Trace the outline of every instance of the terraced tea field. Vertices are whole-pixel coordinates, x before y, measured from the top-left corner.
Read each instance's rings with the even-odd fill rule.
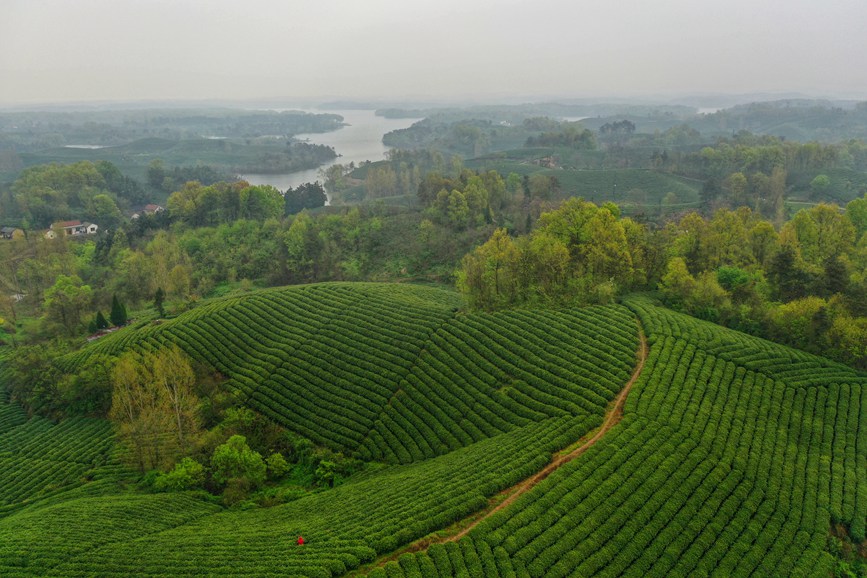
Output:
[[[0,510],[0,574],[16,576],[120,576],[139,575],[338,576],[354,572],[377,576],[828,576],[835,561],[825,550],[831,522],[846,524],[854,537],[863,536],[867,509],[867,376],[828,361],[676,314],[639,299],[620,305],[551,311],[518,310],[494,314],[463,314],[454,293],[431,288],[369,284],[324,284],[269,290],[210,303],[170,321],[116,333],[59,362],[69,370],[94,354],[117,354],[129,348],[154,349],[173,343],[228,376],[228,385],[252,407],[314,441],[385,465],[354,477],[338,487],[271,508],[229,511],[190,493],[143,495],[110,483],[111,435],[103,421],[33,424],[8,404],[0,404],[0,460],[35,454],[99,465],[74,481],[58,481],[50,468],[4,494],[6,475],[0,475],[0,499],[11,506]],[[637,372],[641,326],[650,347],[644,368]],[[632,376],[637,377],[619,412],[613,403]],[[575,459],[553,458],[563,449]],[[41,499],[28,503],[28,487]],[[62,491],[43,490],[58,482]],[[295,545],[299,533],[308,543]]]

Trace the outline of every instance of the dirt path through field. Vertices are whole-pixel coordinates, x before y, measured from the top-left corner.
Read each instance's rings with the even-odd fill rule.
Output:
[[[622,419],[625,401],[632,387],[640,376],[644,367],[648,352],[647,340],[640,322],[638,324],[639,348],[637,352],[637,363],[631,376],[606,413],[603,423],[590,438],[568,452],[559,454],[543,469],[531,477],[501,492],[499,496],[508,495],[503,501],[471,516],[472,521],[456,533],[445,536],[423,538],[380,559],[352,572],[347,576],[357,576],[368,572],[374,568],[382,566],[390,560],[395,560],[402,554],[408,552],[419,552],[427,549],[433,544],[459,540],[475,528],[479,523],[506,508],[533,488],[561,466],[579,457],[595,444]]]
[[[441,541],[456,541],[463,537],[484,520],[509,506],[564,464],[576,459],[593,446],[612,428],[622,419],[624,404],[631,388],[642,372],[647,356],[647,343],[643,330],[639,326],[639,349],[637,354],[638,362],[631,377],[615,400],[613,406],[609,409],[601,426],[592,437],[574,449],[557,457],[543,469],[533,476],[521,482],[517,486],[504,491],[510,494],[507,498],[475,520],[459,532]]]

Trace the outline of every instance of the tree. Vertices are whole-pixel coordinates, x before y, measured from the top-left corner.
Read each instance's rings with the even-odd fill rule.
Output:
[[[96,315],[95,321],[95,325],[98,330],[108,329],[109,323],[103,314],[102,311],[98,311]]]
[[[823,195],[830,189],[831,184],[831,180],[826,174],[818,174],[810,183],[810,188],[813,196],[816,197]]]
[[[312,183],[305,183],[293,189],[288,189],[284,196],[284,214],[289,215],[298,213],[305,209],[312,209],[325,206],[327,200],[327,196],[325,190],[319,181]]]
[[[184,457],[181,461],[176,464],[173,470],[157,477],[154,482],[154,488],[158,490],[169,491],[180,491],[193,489],[202,486],[205,481],[205,470],[203,465],[189,457]]]
[[[731,206],[736,207],[746,205],[748,200],[747,198],[748,182],[747,178],[742,172],[734,172],[724,179],[722,186],[723,190],[727,193],[729,202]]]
[[[117,425],[121,439],[130,451],[132,460],[137,463],[142,471],[166,466],[182,453],[199,431],[198,416],[199,401],[193,391],[195,377],[187,357],[175,346],[152,353],[140,355],[129,351],[120,357],[110,373],[113,386],[112,404],[108,417]]]
[[[447,212],[449,223],[456,229],[460,230],[465,228],[469,224],[470,216],[470,209],[465,196],[461,191],[455,189],[448,195],[448,207]]]
[[[283,215],[285,199],[281,193],[275,188],[269,185],[262,185],[258,186],[250,186],[243,189],[238,193],[239,197],[238,203],[239,207],[239,218],[261,221],[271,218],[279,218]]]
[[[278,479],[284,477],[291,467],[281,453],[275,452],[268,457],[266,461],[268,473],[272,479]]]
[[[545,231],[540,231],[531,236],[521,244],[520,285],[522,289],[528,291],[528,298],[532,300],[538,299],[544,303],[555,305],[568,300],[569,294],[570,258],[569,250],[563,242]]]
[[[867,192],[863,197],[855,199],[849,202],[846,207],[846,214],[855,229],[856,235],[859,239],[867,230]]]
[[[67,335],[72,336],[80,329],[82,313],[89,307],[92,296],[92,290],[90,286],[83,283],[80,277],[76,276],[59,275],[54,285],[45,292],[44,306],[46,313],[46,318],[49,322],[58,324],[66,331]]]
[[[790,243],[784,243],[770,260],[767,270],[769,278],[776,288],[777,297],[785,302],[805,296],[809,284],[809,280],[806,274],[798,264],[797,251]]]
[[[323,239],[319,234],[318,228],[311,217],[305,210],[294,217],[290,226],[283,236],[286,253],[286,266],[289,272],[290,280],[297,282],[309,282],[316,279],[316,265],[318,256],[322,248]]]
[[[560,185],[558,179],[553,176],[546,175],[539,173],[533,173],[529,178],[528,182],[529,194],[533,199],[550,200],[554,198],[560,191]]]
[[[165,411],[166,403],[166,392],[161,388],[153,387],[152,360],[149,356],[140,357],[130,351],[119,358],[111,372],[113,389],[112,402],[108,417],[117,425],[119,437],[128,450],[131,461],[137,464],[142,472],[163,466],[173,461],[166,445],[163,433],[169,431],[172,421],[170,413]]]
[[[123,220],[123,216],[114,200],[108,194],[95,194],[87,205],[87,217],[100,226],[100,231],[110,230],[113,231],[120,225]]]
[[[112,324],[118,327],[122,327],[128,322],[128,318],[126,308],[118,299],[115,293],[112,298],[112,304],[109,318]]]
[[[195,375],[188,358],[175,344],[155,355],[153,361],[153,376],[154,384],[164,390],[166,406],[174,418],[175,426],[174,431],[181,449],[187,450],[191,437],[199,432],[199,420],[198,413],[199,401],[193,390],[195,383]]]
[[[164,303],[165,297],[165,293],[162,287],[159,287],[156,292],[154,298],[154,306],[157,310],[160,317],[164,317],[165,315]]]
[[[472,308],[492,310],[514,303],[518,295],[518,264],[520,256],[519,251],[509,236],[506,230],[501,228],[496,230],[488,241],[464,257],[457,275],[457,286]]]
[[[688,301],[694,290],[696,285],[696,281],[689,271],[684,259],[680,257],[673,257],[667,264],[666,272],[662,278],[659,287],[668,302],[676,306],[684,306]]]
[[[212,477],[219,484],[226,484],[232,479],[243,479],[249,482],[254,487],[264,482],[266,477],[266,464],[259,453],[252,450],[248,445],[245,437],[241,435],[232,435],[228,441],[215,449],[211,459]]]

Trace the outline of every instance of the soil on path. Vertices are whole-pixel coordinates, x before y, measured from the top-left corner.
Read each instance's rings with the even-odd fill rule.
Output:
[[[612,428],[621,421],[623,414],[623,406],[631,388],[642,372],[647,356],[647,342],[643,331],[639,327],[639,349],[637,354],[638,362],[629,380],[615,399],[613,406],[609,409],[602,424],[593,436],[577,447],[567,453],[559,455],[543,469],[533,476],[505,491],[510,495],[493,508],[487,511],[459,532],[441,541],[456,541],[463,537],[476,527],[479,523],[509,506],[560,467],[565,464],[579,457],[598,442]]]
[[[455,533],[437,537],[428,536],[409,545],[366,566],[364,570],[359,568],[349,576],[361,575],[392,560],[396,560],[401,553],[425,551],[433,544],[459,540],[468,534],[484,520],[508,507],[563,465],[579,457],[603,438],[605,434],[622,420],[624,403],[632,387],[641,375],[648,353],[648,344],[643,329],[639,323],[638,331],[639,339],[639,348],[637,354],[637,363],[631,376],[606,413],[603,423],[591,437],[573,449],[559,454],[544,468],[534,475],[503,491],[498,496],[508,495],[499,503],[471,516],[472,521]]]

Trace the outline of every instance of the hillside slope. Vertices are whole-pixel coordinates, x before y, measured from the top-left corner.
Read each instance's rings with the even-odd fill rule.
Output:
[[[678,314],[637,298],[621,306],[468,315],[457,312],[453,293],[418,287],[366,284],[323,284],[266,291],[214,302],[163,324],[119,332],[63,362],[71,368],[90,355],[174,343],[225,373],[242,399],[316,441],[387,463],[334,488],[277,507],[246,511],[224,510],[190,493],[140,495],[116,486],[113,495],[89,481],[29,504],[19,503],[0,518],[0,574],[17,576],[238,575],[340,576],[364,565],[370,576],[829,576],[835,561],[825,548],[832,525],[842,524],[855,539],[864,539],[867,518],[867,376],[839,364]],[[575,460],[563,462],[533,487],[474,526],[466,536],[382,562],[383,556],[490,506],[496,496],[545,468],[554,452],[570,446],[596,428],[636,365],[639,319],[646,335],[650,354],[625,402],[622,420]],[[6,446],[46,448],[47,431],[64,432],[63,422],[40,433]],[[29,423],[7,405],[0,409],[0,427],[20,428]],[[301,548],[293,543],[299,533],[309,542]]]
[[[246,403],[290,429],[319,443],[380,461],[406,463],[439,455],[549,417],[600,415],[629,377],[637,344],[636,326],[630,313],[622,306],[552,312],[511,312],[492,315],[457,314],[458,297],[451,292],[415,286],[329,283],[258,292],[245,297],[221,300],[164,323],[147,326],[135,332],[119,332],[61,362],[71,369],[95,354],[115,355],[128,348],[156,349],[170,342],[229,377],[229,384]]]
[[[403,557],[371,572],[369,576],[400,576],[507,575],[503,568],[523,568],[528,576],[830,576],[835,562],[826,550],[831,524],[844,524],[856,540],[864,540],[867,506],[867,376],[832,362],[663,309],[641,299],[629,302],[649,335],[650,353],[645,370],[627,400],[623,421],[580,459],[564,465],[508,509],[482,522],[466,538]]]
[[[0,573],[15,575],[70,575],[205,574],[336,576],[483,508],[491,497],[539,471],[550,461],[552,453],[572,443],[600,424],[607,404],[625,384],[635,363],[639,337],[634,316],[623,306],[544,312],[515,311],[493,315],[459,315],[454,293],[421,287],[363,284],[324,284],[273,290],[217,301],[162,324],[121,331],[61,362],[71,369],[93,354],[117,354],[128,348],[153,349],[172,342],[229,376],[229,385],[248,403],[289,427],[324,444],[395,464],[363,474],[334,489],[271,508],[251,511],[223,511],[191,494],[138,495],[120,490],[114,495],[57,500],[0,518]],[[299,533],[309,542],[300,550],[293,542]],[[61,521],[79,518],[87,521],[83,526]],[[131,511],[140,521],[129,525]]]

